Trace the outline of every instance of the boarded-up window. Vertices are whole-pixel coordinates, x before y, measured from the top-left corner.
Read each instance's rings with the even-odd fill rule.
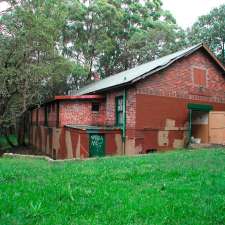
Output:
[[[194,84],[200,86],[204,86],[202,87],[206,86],[206,70],[197,68],[194,68],[193,72]]]

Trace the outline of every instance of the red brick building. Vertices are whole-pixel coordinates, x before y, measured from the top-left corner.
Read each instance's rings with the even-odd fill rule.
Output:
[[[77,92],[70,96],[56,96],[55,99],[44,104],[39,108],[31,110],[30,117],[31,125],[29,129],[30,143],[47,154],[55,158],[76,158],[100,155],[133,154],[137,154],[160,150],[165,150],[175,148],[182,148],[188,144],[191,136],[202,143],[212,143],[223,144],[225,140],[225,68],[209,50],[206,46],[199,44],[164,57],[98,81],[84,87]]]

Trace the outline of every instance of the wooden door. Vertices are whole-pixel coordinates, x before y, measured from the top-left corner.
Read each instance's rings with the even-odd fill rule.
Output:
[[[100,157],[105,155],[105,140],[104,135],[100,134],[90,134],[89,144],[90,150],[90,157]]]
[[[211,111],[209,114],[209,142],[213,144],[225,144],[225,112],[221,111]]]

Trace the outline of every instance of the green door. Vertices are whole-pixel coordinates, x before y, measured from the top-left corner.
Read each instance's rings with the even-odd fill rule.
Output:
[[[100,134],[90,134],[90,141],[89,139],[90,145],[89,144],[90,148],[90,157],[95,157],[99,156],[97,157],[104,156],[105,154],[105,140],[104,135]]]

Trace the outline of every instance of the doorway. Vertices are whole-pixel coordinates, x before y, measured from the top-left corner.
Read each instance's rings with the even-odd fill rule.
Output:
[[[214,108],[210,105],[198,104],[188,104],[189,114],[189,143],[193,143],[201,144],[201,143],[205,144],[209,143],[209,112]]]
[[[192,137],[197,140],[198,140],[199,143],[204,143],[204,144],[209,142],[209,113],[204,111],[193,111],[192,114]]]
[[[89,139],[89,151],[90,157],[101,157],[105,155],[105,138],[103,134],[90,134]]]

